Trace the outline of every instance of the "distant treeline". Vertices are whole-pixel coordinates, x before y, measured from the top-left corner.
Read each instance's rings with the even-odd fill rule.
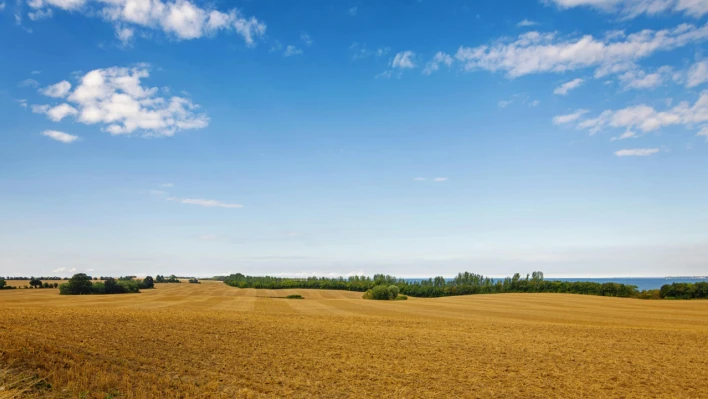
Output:
[[[637,286],[610,282],[605,283],[574,281],[545,280],[543,272],[537,271],[523,277],[518,273],[503,279],[495,279],[481,275],[467,272],[458,274],[455,278],[449,280],[440,276],[426,280],[408,281],[388,275],[376,274],[373,278],[365,276],[357,276],[333,278],[320,277],[298,278],[264,277],[246,276],[240,273],[224,277],[213,277],[233,287],[276,289],[301,288],[343,290],[365,292],[377,286],[397,286],[401,294],[416,297],[436,297],[481,294],[504,293],[566,293],[618,297],[657,298],[675,298],[679,299],[708,298],[708,283],[678,283],[663,286],[661,290],[638,291]]]
[[[117,280],[111,277],[106,277],[103,282],[94,282],[90,276],[82,273],[74,275],[67,283],[59,285],[59,293],[62,295],[89,295],[133,293],[139,293],[141,289],[147,289],[154,288],[154,281],[152,277],[148,276],[142,280],[137,280],[132,276],[121,277]]]
[[[3,279],[8,281],[15,280],[30,280],[34,279],[43,280],[62,280],[65,278],[55,276],[51,277],[33,277],[35,276],[27,277],[12,277],[8,276],[6,277],[0,277],[0,279]]]
[[[174,275],[170,275],[169,277],[165,278],[165,277],[161,275],[157,275],[155,279],[155,283],[181,283],[180,279]]]

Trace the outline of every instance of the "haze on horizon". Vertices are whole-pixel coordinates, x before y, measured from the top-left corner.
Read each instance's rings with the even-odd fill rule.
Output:
[[[0,276],[167,274],[209,276],[239,272],[252,275],[323,276],[384,273],[402,277],[451,276],[463,270],[497,277],[540,270],[548,277],[705,276],[708,272],[708,190],[705,179],[708,161],[708,2],[677,0],[567,0],[475,2],[390,1],[308,2],[157,0],[134,8],[135,0],[105,2],[88,0],[0,1],[0,82]]]

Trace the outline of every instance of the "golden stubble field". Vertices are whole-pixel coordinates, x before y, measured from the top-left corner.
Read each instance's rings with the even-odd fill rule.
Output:
[[[60,297],[56,290],[16,290],[0,292],[0,360],[5,369],[28,372],[46,380],[30,395],[51,398],[155,398],[159,397],[200,398],[320,397],[333,398],[550,398],[708,398],[708,301],[654,301],[557,294],[503,294],[387,302],[361,300],[361,293],[336,291],[235,289],[218,282],[205,281],[201,284],[163,284],[137,295]],[[268,298],[299,292],[305,300]]]

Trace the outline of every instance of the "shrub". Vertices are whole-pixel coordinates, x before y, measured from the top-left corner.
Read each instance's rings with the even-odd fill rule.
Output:
[[[6,280],[2,279],[0,279],[0,289],[4,288],[6,285]]]
[[[393,300],[406,300],[409,298],[405,295],[399,295]]]
[[[150,289],[154,288],[154,280],[151,276],[147,276],[144,280],[141,281],[140,286],[141,289]]]
[[[287,299],[304,299],[301,295],[297,294],[294,294],[286,296]]]
[[[398,287],[394,285],[390,285],[388,288],[389,294],[389,299],[395,299],[399,294],[399,289]]]

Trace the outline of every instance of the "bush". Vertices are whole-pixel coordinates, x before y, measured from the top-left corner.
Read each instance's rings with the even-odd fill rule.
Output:
[[[399,288],[394,285],[389,286],[381,285],[377,285],[371,289],[366,291],[362,298],[364,299],[383,300],[392,300],[396,299],[399,295]]]
[[[388,288],[389,294],[389,299],[395,299],[399,294],[399,289],[398,287],[394,285],[390,285]]]
[[[406,300],[409,298],[405,295],[399,295],[393,300]]]
[[[140,282],[140,288],[143,289],[150,289],[154,288],[154,279],[150,276],[146,276],[145,279]]]
[[[6,285],[6,280],[2,279],[0,279],[0,289],[3,289]]]
[[[116,280],[111,277],[106,277],[104,282],[97,282],[93,283],[90,277],[83,274],[76,274],[67,283],[59,285],[60,295],[106,294],[139,293],[140,282],[130,280]]]
[[[294,294],[286,296],[287,299],[304,299],[301,295],[297,294]]]

